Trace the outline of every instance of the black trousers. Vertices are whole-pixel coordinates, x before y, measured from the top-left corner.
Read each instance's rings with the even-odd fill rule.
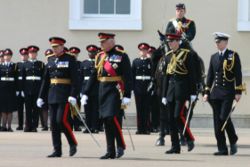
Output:
[[[186,119],[185,115],[185,111],[187,111],[185,108],[185,100],[182,101],[178,101],[168,102],[169,117],[170,125],[170,131],[171,137],[172,147],[176,149],[180,149],[180,144],[178,132],[182,133],[185,125]],[[188,141],[194,141],[194,138],[188,125],[187,124],[186,130],[184,136],[187,140]]]
[[[34,129],[38,127],[39,116],[39,112],[41,112],[41,109],[37,107],[36,102],[36,101],[38,97],[38,95],[31,95],[25,94],[25,98],[26,114],[26,127],[30,129]]]
[[[72,129],[69,123],[68,118],[70,112],[70,108],[69,103],[57,103],[55,104],[49,104],[49,108],[51,121],[52,137],[53,146],[55,151],[61,152],[61,144],[62,146],[61,139],[61,131],[64,133],[70,146],[75,145],[77,145],[77,142],[75,137],[72,131]]]
[[[19,95],[17,98],[17,104],[18,118],[18,127],[23,127],[24,115],[24,102],[25,102],[23,97]]]
[[[165,137],[165,135],[169,134],[170,130],[170,126],[169,119],[168,109],[167,106],[163,105],[161,101],[161,97],[159,96],[158,95],[158,100],[159,104],[158,104],[160,107],[160,137],[163,138]]]
[[[119,119],[115,116],[113,117],[108,117],[103,119],[104,121],[105,132],[107,145],[107,152],[113,154],[115,154],[116,150],[115,149],[115,140],[117,143],[117,148],[120,147],[124,149],[126,149],[126,147],[122,131],[121,126],[120,122],[119,124]]]
[[[157,95],[152,95],[154,96],[151,96],[150,114],[151,122],[150,120],[151,124],[149,125],[151,125],[151,129],[158,129],[160,124],[160,109],[159,100]]]
[[[98,96],[90,96],[88,100],[88,102],[84,107],[86,115],[86,123],[90,130],[98,130],[99,128],[99,120],[98,103]]]
[[[150,131],[150,102],[150,96],[148,95],[135,95],[136,108],[137,114],[137,128],[138,132],[143,132]]]
[[[225,131],[221,131],[221,129],[225,121],[231,110],[233,101],[232,99],[229,99],[225,100],[210,100],[210,103],[212,107],[213,111],[214,125],[214,129],[217,142],[217,146],[219,151],[227,151],[226,139],[225,135]],[[229,118],[229,119],[225,128],[225,129],[227,133],[230,144],[234,144],[237,142],[238,138],[236,134],[234,126],[231,120],[231,118]]]

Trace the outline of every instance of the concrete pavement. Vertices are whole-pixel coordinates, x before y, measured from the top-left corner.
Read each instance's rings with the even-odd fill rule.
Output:
[[[11,132],[0,132],[0,167],[79,167],[114,167],[112,166],[126,167],[130,166],[137,167],[169,166],[170,167],[217,167],[230,167],[228,166],[241,167],[250,166],[250,136],[249,129],[239,129],[237,130],[239,137],[239,151],[237,155],[231,156],[216,157],[212,155],[216,150],[215,140],[213,132],[213,129],[193,129],[193,132],[196,137],[196,147],[191,153],[187,152],[187,147],[182,147],[182,154],[178,155],[167,155],[163,152],[170,148],[170,143],[169,136],[166,137],[166,146],[162,147],[158,147],[154,146],[156,140],[159,134],[143,135],[134,135],[135,131],[132,129],[133,138],[136,148],[135,152],[132,150],[131,145],[127,131],[124,130],[125,139],[127,146],[126,154],[121,159],[111,160],[99,160],[99,157],[105,153],[105,138],[104,133],[97,134],[95,136],[102,146],[101,149],[97,147],[88,134],[84,134],[79,132],[75,133],[78,141],[79,142],[77,154],[73,157],[68,157],[68,145],[65,139],[64,135],[62,135],[63,143],[63,157],[61,158],[49,159],[45,157],[52,152],[51,140],[51,136],[50,132],[27,133],[19,132],[9,133]]]

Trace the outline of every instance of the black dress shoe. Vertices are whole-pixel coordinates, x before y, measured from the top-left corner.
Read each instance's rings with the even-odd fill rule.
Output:
[[[228,155],[228,151],[217,151],[219,152],[215,152],[214,155],[217,156],[223,156]]]
[[[99,130],[95,129],[90,131],[92,132],[90,133],[98,134],[99,132]]]
[[[180,149],[175,148],[172,148],[164,153],[168,154],[180,154]]]
[[[75,131],[81,131],[83,130],[79,127],[75,127],[74,130]]]
[[[48,127],[46,126],[42,128],[42,131],[48,131]]]
[[[19,126],[15,129],[18,130],[23,130],[23,127]]]
[[[35,128],[30,131],[32,132],[37,132],[37,129]]]
[[[123,156],[124,154],[124,149],[120,147],[117,148],[117,153],[116,158],[119,158]]]
[[[54,151],[56,152],[54,152],[46,157],[50,158],[55,158],[63,156],[62,155],[62,153],[60,152]]]
[[[231,144],[230,147],[230,155],[233,155],[237,153],[238,149],[236,142],[235,144]]]
[[[86,134],[90,132],[86,129],[82,132]]]
[[[105,155],[100,157],[100,159],[115,159],[115,153],[106,153]]]
[[[13,132],[13,129],[12,128],[8,128],[7,131],[9,132]]]
[[[188,152],[192,151],[195,146],[194,141],[189,141],[187,142]]]
[[[71,147],[70,145],[69,156],[74,156],[76,154],[77,150],[77,145],[72,145]]]
[[[144,133],[140,132],[142,131],[136,131],[135,135],[136,134],[139,135]]]
[[[1,131],[3,132],[7,132],[9,130],[5,127],[1,127]]]
[[[165,145],[165,141],[164,138],[160,137],[159,140],[158,138],[155,145],[158,146],[164,146]]]

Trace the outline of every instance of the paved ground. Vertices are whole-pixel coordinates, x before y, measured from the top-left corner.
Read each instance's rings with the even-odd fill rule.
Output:
[[[214,135],[212,129],[194,129],[193,131],[196,137],[196,148],[189,154],[186,147],[182,147],[182,154],[178,155],[167,155],[163,153],[170,148],[169,137],[167,137],[166,146],[162,147],[158,147],[154,146],[155,141],[158,136],[157,134],[149,135],[133,135],[133,139],[136,147],[136,151],[132,150],[128,134],[125,130],[124,132],[127,145],[126,155],[118,160],[99,160],[99,156],[105,153],[105,140],[103,132],[95,136],[102,145],[99,149],[91,139],[89,135],[78,132],[76,135],[79,143],[78,152],[74,157],[70,158],[68,155],[68,146],[64,137],[63,138],[63,158],[51,159],[46,158],[47,154],[51,153],[52,149],[50,132],[28,133],[19,132],[9,133],[0,132],[0,167],[70,167],[103,167],[101,166],[110,167],[116,166],[123,167],[140,167],[138,166],[147,167],[161,166],[178,167],[184,166],[187,167],[214,167],[212,166],[227,167],[231,166],[238,167],[243,167],[250,166],[250,136],[249,129],[238,129],[239,139],[239,151],[237,155],[233,156],[216,157],[212,155],[214,151],[216,151]]]

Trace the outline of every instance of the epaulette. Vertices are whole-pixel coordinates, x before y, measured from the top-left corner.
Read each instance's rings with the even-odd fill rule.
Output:
[[[173,50],[169,51],[164,55],[167,56],[174,51],[171,51]]]
[[[48,58],[56,55],[53,53],[46,56],[46,58]]]
[[[188,49],[181,48],[180,50],[182,51],[189,52],[191,51]]]
[[[116,48],[116,51],[123,53],[127,53],[125,51],[120,49]]]

